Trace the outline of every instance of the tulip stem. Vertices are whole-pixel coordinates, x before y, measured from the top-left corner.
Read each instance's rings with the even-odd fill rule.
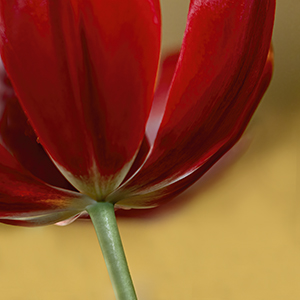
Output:
[[[128,267],[122,244],[116,220],[113,204],[106,202],[97,202],[97,203],[87,207],[86,209],[90,216],[94,226],[98,239],[104,258],[117,300],[137,300],[136,294],[134,288]]]

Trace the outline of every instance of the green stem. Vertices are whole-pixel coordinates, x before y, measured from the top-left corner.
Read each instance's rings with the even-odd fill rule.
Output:
[[[114,210],[114,205],[107,202],[97,202],[97,203],[87,207],[87,211],[89,214],[93,223],[104,258],[117,300],[137,300],[134,288],[127,263],[117,225]]]

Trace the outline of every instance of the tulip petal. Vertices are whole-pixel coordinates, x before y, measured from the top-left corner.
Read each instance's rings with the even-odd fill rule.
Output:
[[[171,83],[177,63],[179,55],[179,52],[175,52],[167,56],[163,60],[159,72],[159,79],[156,88],[149,117],[147,122],[146,131],[147,136],[151,145],[153,145],[156,136],[160,125],[162,120],[166,105],[169,91]]]
[[[96,0],[80,0],[50,1],[41,0],[29,1],[21,0],[12,2],[1,0],[0,5],[1,18],[0,22],[1,52],[5,67],[12,81],[17,95],[41,143],[63,174],[79,190],[99,200],[121,183],[130,168],[143,139],[145,128],[151,105],[160,49],[160,20],[159,1],[119,0],[102,1]]]
[[[137,172],[144,162],[145,161],[150,150],[150,144],[148,139],[146,135],[145,135],[144,139],[141,145],[138,153],[131,167],[131,168],[124,179],[124,183],[125,182],[132,176]]]
[[[165,57],[160,68],[159,73],[159,79],[157,84],[151,109],[147,123],[146,128],[146,132],[145,136],[138,153],[131,168],[124,179],[124,183],[134,174],[135,174],[144,162],[152,146],[159,127],[162,120],[163,115],[167,100],[167,97],[171,82],[177,62],[179,54],[179,52],[176,52]]]
[[[0,104],[2,115],[0,122],[0,136],[5,146],[14,156],[17,160],[24,168],[43,181],[54,186],[71,190],[75,190],[71,185],[62,175],[57,169],[42,147],[37,141],[37,137],[32,128],[19,103],[4,69],[0,65]]]
[[[235,128],[230,139],[213,155],[202,165],[196,170],[187,176],[160,189],[151,192],[147,192],[132,196],[128,192],[128,198],[126,198],[126,194],[122,194],[119,190],[118,198],[115,196],[117,207],[122,208],[130,207],[135,208],[150,208],[158,206],[161,203],[166,203],[184,191],[203,176],[225,153],[231,149],[240,138],[249,121],[268,87],[272,77],[273,71],[273,50],[271,45],[263,73],[249,101],[249,106],[248,113],[242,121],[241,126]]]
[[[225,0],[207,1],[193,0],[190,6],[188,21],[182,48],[172,84],[166,109],[153,149],[148,159],[138,174],[121,188],[137,194],[154,191],[188,176],[204,164],[213,156],[221,152],[225,153],[228,147],[224,146],[233,142],[236,132],[245,130],[245,123],[253,113],[253,104],[257,100],[252,95],[261,77],[266,61],[271,39],[274,18],[275,0]]]
[[[40,181],[22,169],[4,147],[0,145],[0,222],[11,224],[26,226],[36,226],[56,223],[69,218],[85,210],[85,207],[96,202],[85,195],[53,187]]]

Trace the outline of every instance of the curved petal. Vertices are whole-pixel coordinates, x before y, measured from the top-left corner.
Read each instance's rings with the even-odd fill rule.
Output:
[[[71,211],[54,211],[40,212],[36,215],[32,214],[17,214],[14,216],[12,216],[0,218],[0,222],[5,224],[18,226],[29,227],[41,226],[57,224],[62,223],[63,225],[65,221],[71,219],[74,221],[77,219],[77,215],[81,213],[76,210]],[[64,224],[66,225],[70,224],[71,222]]]
[[[124,179],[124,183],[125,182],[132,176],[137,172],[144,162],[145,161],[150,150],[150,144],[148,139],[146,135],[145,135],[142,143],[139,149],[139,151],[129,171]]]
[[[179,51],[171,54],[163,58],[161,66],[159,70],[159,77],[155,92],[149,117],[147,122],[146,131],[147,136],[151,145],[153,145],[156,136],[163,117],[167,101],[169,91],[171,83],[177,63],[179,55]]]
[[[65,176],[77,189],[96,198],[102,198],[122,182],[132,163],[144,136],[145,126],[151,105],[158,62],[160,43],[160,13],[158,0],[141,1],[137,0],[117,0],[103,1],[95,0],[75,0],[55,1],[43,0],[27,1],[23,0],[11,2],[0,0],[1,24],[0,22],[1,45],[1,55],[18,97],[41,143]]]
[[[141,145],[138,153],[132,165],[123,182],[125,182],[139,169],[146,159],[149,152],[153,143],[162,119],[167,100],[167,97],[171,82],[177,62],[179,54],[178,52],[166,56],[163,60],[162,65],[159,71],[159,79],[157,84],[151,109],[147,123],[146,128],[146,133],[143,141]]]
[[[25,226],[35,226],[55,223],[69,218],[85,210],[85,207],[95,202],[95,201],[84,195],[77,193],[50,186],[40,181],[22,169],[4,147],[0,145],[0,222]]]
[[[71,185],[62,175],[57,169],[42,147],[38,142],[37,137],[29,123],[28,119],[25,115],[21,107],[15,94],[1,62],[0,63],[0,105],[2,113],[1,112],[0,127],[0,137],[5,146],[14,156],[17,160],[24,168],[43,181],[54,186],[71,190],[75,190]]]
[[[251,96],[249,103],[248,114],[242,119],[239,127],[236,127],[227,143],[226,143],[202,165],[197,170],[173,183],[151,192],[147,192],[132,196],[124,199],[124,194],[119,193],[119,201],[117,201],[118,207],[132,207],[136,208],[155,207],[164,202],[168,202],[188,188],[206,173],[224,154],[232,148],[242,135],[255,110],[268,87],[272,77],[273,71],[273,61],[274,59],[272,46],[271,46],[263,72],[263,73],[254,91]]]
[[[253,109],[257,104],[253,94],[256,86],[261,77],[270,45],[274,18],[275,0],[262,1],[258,0],[227,0],[205,1],[195,0],[191,3],[184,40],[175,75],[173,80],[165,113],[151,154],[139,173],[121,188],[138,194],[157,190],[169,184],[187,176],[206,163],[210,158],[218,153],[223,152],[227,145],[232,143],[237,132],[242,132],[253,113]]]

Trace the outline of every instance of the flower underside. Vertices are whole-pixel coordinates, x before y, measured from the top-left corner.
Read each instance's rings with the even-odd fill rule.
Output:
[[[0,0],[0,49],[4,67],[1,77],[1,114],[0,132],[2,144],[0,148],[0,222],[31,227],[60,222],[80,214],[93,204],[106,201],[125,208],[153,208],[172,199],[196,181],[236,143],[244,131],[270,82],[273,68],[273,56],[270,48],[275,6],[275,0],[219,0],[213,1],[191,0],[187,23],[181,50],[163,59],[158,73],[160,52],[161,22],[159,0],[119,0],[13,1]]]

